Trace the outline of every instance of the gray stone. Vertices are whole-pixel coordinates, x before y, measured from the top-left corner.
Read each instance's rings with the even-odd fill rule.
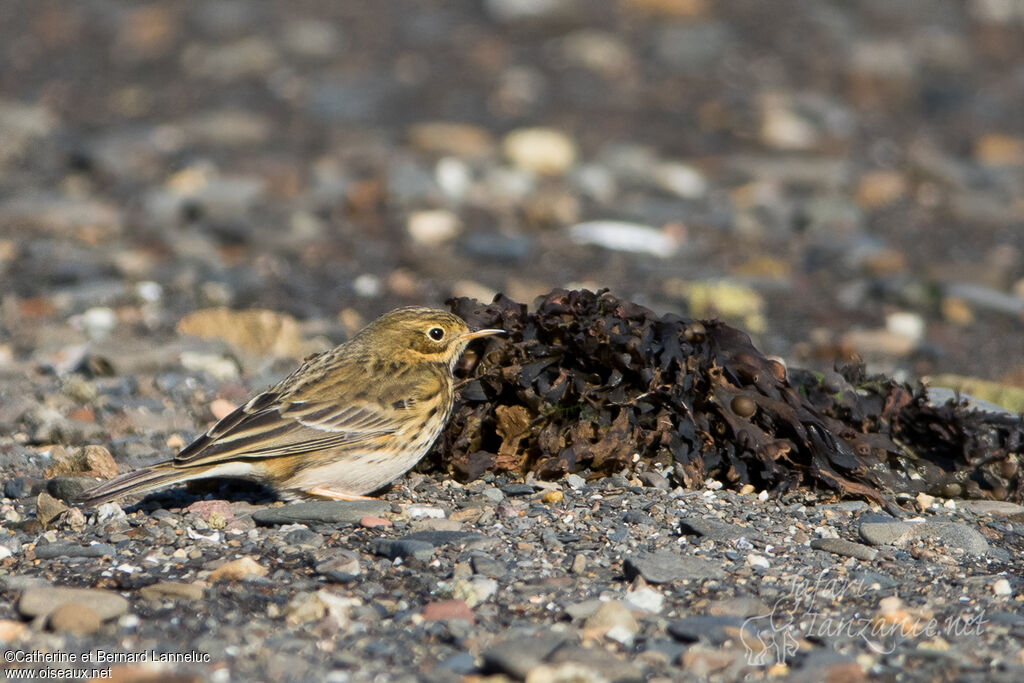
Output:
[[[412,557],[422,561],[429,561],[433,555],[434,545],[428,542],[415,540],[378,538],[374,540],[371,546],[373,553],[392,559]]]
[[[721,565],[699,558],[683,556],[670,551],[659,551],[652,553],[641,553],[626,557],[624,563],[624,572],[627,578],[631,580],[640,575],[650,583],[658,584],[681,580],[718,579],[725,578],[726,574]]]
[[[920,523],[894,522],[863,522],[860,526],[861,538],[873,545],[890,545],[901,546],[915,539],[928,539],[941,543],[945,546],[959,548],[970,554],[983,555],[989,551],[988,542],[980,532],[964,524],[946,521],[928,521]]]
[[[987,515],[1000,516],[1007,516],[1018,515],[1024,513],[1024,506],[1007,501],[981,500],[957,500],[956,505],[957,509],[975,514],[981,516]]]
[[[379,516],[391,509],[390,503],[376,500],[359,501],[316,501],[293,503],[280,507],[257,510],[252,515],[254,521],[261,525],[288,524],[356,524],[365,516]]]
[[[93,478],[85,477],[60,476],[46,481],[46,489],[49,494],[55,498],[66,501],[72,501],[82,493],[96,485],[97,481]]]
[[[128,610],[128,601],[119,595],[106,590],[47,586],[27,589],[18,601],[18,610],[23,616],[31,618],[49,615],[53,610],[62,605],[71,603],[83,605],[91,609],[104,621],[119,616]]]
[[[505,674],[519,680],[525,679],[529,672],[540,664],[564,642],[565,636],[557,634],[546,634],[532,637],[522,636],[506,638],[481,653],[482,667],[483,673],[492,674]]]
[[[873,561],[879,552],[875,549],[862,544],[843,539],[831,538],[825,538],[821,539],[813,539],[810,544],[811,548],[858,559],[864,561]]]
[[[684,517],[679,519],[680,532],[686,535],[695,535],[716,541],[725,542],[735,540],[742,537],[749,539],[759,539],[760,535],[756,530],[728,523],[715,519],[707,519],[699,517]]]
[[[863,540],[872,545],[897,545],[903,543],[913,534],[915,525],[907,522],[891,521],[889,522],[862,522],[859,527],[859,532]]]
[[[492,578],[502,578],[507,575],[508,569],[505,564],[489,556],[483,555],[474,555],[471,559],[473,573]]]
[[[37,559],[49,559],[61,557],[68,558],[80,557],[91,558],[116,555],[116,550],[112,545],[100,543],[86,546],[70,543],[62,543],[58,542],[36,547],[34,551]]]

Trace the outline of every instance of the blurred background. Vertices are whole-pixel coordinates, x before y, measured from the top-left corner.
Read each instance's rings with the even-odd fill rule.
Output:
[[[554,287],[603,287],[662,312],[721,317],[750,333],[761,350],[804,366],[829,369],[836,358],[863,357],[876,369],[909,377],[946,372],[1024,386],[1024,3],[1020,0],[771,0],[523,0],[376,2],[230,0],[175,2],[5,0],[0,11],[0,364],[15,369],[28,358],[55,358],[72,346],[103,340],[166,340],[209,323],[178,326],[184,315],[215,307],[271,309],[298,339],[334,343],[396,304],[441,304],[453,294],[488,300],[498,291],[525,303]]]

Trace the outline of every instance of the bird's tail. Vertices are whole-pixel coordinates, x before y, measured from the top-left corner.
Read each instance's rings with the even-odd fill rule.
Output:
[[[129,472],[104,482],[80,494],[73,501],[87,507],[106,502],[128,494],[141,494],[202,476],[203,470],[194,468],[182,469],[175,468],[167,464],[159,464],[154,466]]]

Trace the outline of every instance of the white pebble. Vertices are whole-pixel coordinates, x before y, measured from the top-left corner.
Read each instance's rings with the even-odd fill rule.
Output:
[[[406,507],[404,512],[411,518],[442,519],[446,517],[446,512],[441,508],[423,505],[414,504]]]
[[[685,199],[699,199],[707,194],[708,186],[707,181],[699,171],[691,166],[677,162],[662,162],[655,167],[653,174],[654,181],[660,188]]]
[[[99,524],[116,519],[125,518],[127,515],[117,503],[109,502],[97,506],[95,510],[97,522]]]
[[[98,339],[107,336],[116,324],[116,315],[112,309],[105,307],[94,307],[85,311],[81,317],[81,323],[84,330],[89,337],[93,339]]]
[[[443,210],[414,211],[409,217],[407,224],[407,230],[411,238],[417,243],[428,246],[435,246],[450,240],[458,235],[461,227],[459,217],[449,211]]]
[[[11,557],[13,553],[11,549],[4,545],[0,545],[0,560],[4,559],[8,557]]]
[[[163,289],[161,285],[152,281],[144,281],[136,284],[136,291],[139,297],[144,301],[152,303],[158,302],[163,296]]]
[[[613,250],[647,254],[663,258],[671,257],[678,250],[679,244],[675,238],[651,226],[619,221],[592,221],[574,225],[569,230],[571,240],[577,244],[592,244]]]
[[[663,608],[665,597],[657,590],[648,586],[626,593],[624,601],[630,607],[653,614],[659,614]]]
[[[1004,597],[1012,595],[1012,588],[1009,582],[1006,578],[1000,578],[993,583],[993,591],[996,596]]]
[[[766,558],[757,554],[751,553],[747,555],[746,564],[752,567],[766,569],[770,568],[770,561]]]
[[[457,157],[442,157],[435,166],[435,180],[444,194],[457,201],[463,199],[472,185],[472,174],[467,164]]]
[[[922,316],[916,313],[906,312],[897,312],[889,314],[886,318],[886,327],[887,331],[915,341],[919,341],[924,337],[925,331],[925,322]]]
[[[357,295],[368,298],[376,297],[380,295],[382,288],[381,280],[376,276],[368,273],[357,276],[353,282],[353,287]]]

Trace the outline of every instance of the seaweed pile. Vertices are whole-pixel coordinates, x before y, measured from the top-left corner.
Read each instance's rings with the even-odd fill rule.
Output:
[[[735,488],[748,484],[778,492],[801,486],[888,503],[890,494],[923,492],[939,496],[1022,500],[1018,460],[1024,447],[1024,420],[1017,416],[976,411],[956,402],[933,406],[923,390],[883,377],[865,377],[862,366],[848,365],[826,374],[790,369],[758,352],[746,334],[719,321],[696,321],[673,315],[658,316],[649,309],[602,292],[556,290],[538,299],[532,309],[501,295],[488,305],[465,297],[449,300],[449,307],[475,327],[501,327],[510,333],[504,338],[491,338],[478,354],[468,353],[460,367],[461,400],[427,465],[466,481],[488,472],[534,473],[541,478],[556,478],[571,472],[595,477],[637,468],[666,470],[678,484],[693,488],[713,477]]]

